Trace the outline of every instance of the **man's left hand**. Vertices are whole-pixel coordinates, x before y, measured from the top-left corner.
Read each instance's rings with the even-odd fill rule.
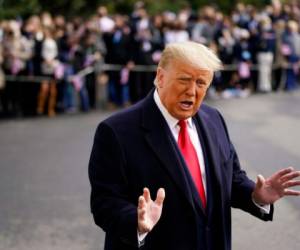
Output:
[[[300,176],[300,171],[296,171],[291,167],[280,170],[270,177],[266,179],[261,175],[257,175],[257,180],[255,188],[252,194],[252,197],[255,202],[260,205],[266,205],[275,203],[276,201],[285,196],[300,196],[300,191],[289,189],[291,187],[300,186],[300,180],[296,180],[294,179]]]

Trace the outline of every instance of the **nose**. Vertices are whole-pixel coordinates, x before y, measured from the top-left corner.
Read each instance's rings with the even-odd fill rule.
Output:
[[[192,81],[187,85],[186,94],[186,95],[191,96],[195,96],[196,94],[196,86],[197,88],[196,84],[196,81]]]

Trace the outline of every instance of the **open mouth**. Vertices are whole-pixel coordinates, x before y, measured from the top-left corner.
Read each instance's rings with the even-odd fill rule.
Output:
[[[180,103],[181,108],[185,110],[189,110],[191,107],[192,109],[193,103],[192,101],[183,101],[181,102]]]

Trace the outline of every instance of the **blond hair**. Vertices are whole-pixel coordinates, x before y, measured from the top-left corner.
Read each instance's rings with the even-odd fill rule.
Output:
[[[167,45],[162,53],[162,55],[158,65],[158,67],[164,68],[169,65],[175,60],[178,60],[185,63],[190,64],[196,68],[210,70],[214,72],[222,69],[222,64],[220,60],[216,54],[209,48],[199,43],[194,42],[190,41],[185,42],[171,43]],[[156,78],[154,83],[156,86]]]

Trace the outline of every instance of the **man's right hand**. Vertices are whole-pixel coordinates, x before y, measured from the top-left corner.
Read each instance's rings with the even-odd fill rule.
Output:
[[[151,198],[150,193],[148,188],[144,188],[143,193],[144,194],[139,197],[138,204],[138,232],[142,234],[143,233],[150,232],[160,219],[162,211],[163,203],[165,196],[165,190],[161,187],[157,192],[157,196],[155,201],[154,202]]]

